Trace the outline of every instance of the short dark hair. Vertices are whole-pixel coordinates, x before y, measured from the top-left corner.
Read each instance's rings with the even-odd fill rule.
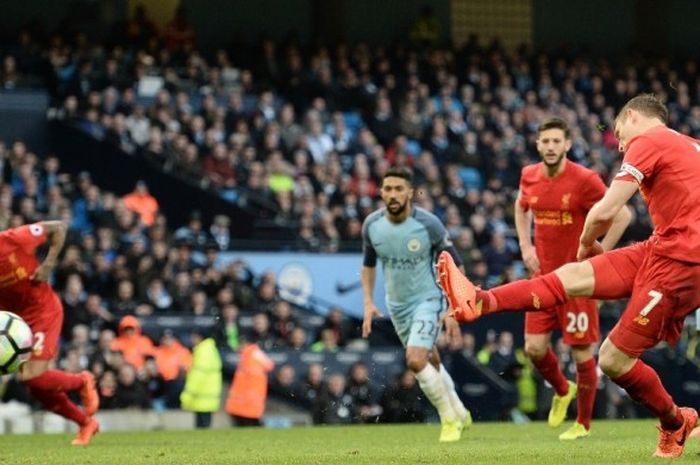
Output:
[[[552,129],[559,129],[563,131],[566,139],[570,139],[570,130],[568,125],[563,119],[556,117],[552,117],[542,122],[538,128],[538,137],[544,131]]]
[[[665,125],[668,121],[668,110],[658,97],[653,94],[645,93],[636,96],[629,100],[623,107],[618,114],[615,121],[617,122],[624,118],[624,114],[627,110],[632,109],[637,111],[648,117],[655,117],[661,120]]]
[[[403,166],[392,166],[384,173],[383,179],[390,177],[396,177],[401,178],[405,180],[412,185],[413,179],[413,174],[411,170]]]

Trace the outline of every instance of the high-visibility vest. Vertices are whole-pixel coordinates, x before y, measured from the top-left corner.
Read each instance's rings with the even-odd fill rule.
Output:
[[[268,381],[268,373],[274,369],[274,362],[261,350],[257,344],[249,344],[242,349],[239,363],[234,375],[226,403],[226,410],[229,414],[254,419],[260,419],[264,412],[267,395]]]

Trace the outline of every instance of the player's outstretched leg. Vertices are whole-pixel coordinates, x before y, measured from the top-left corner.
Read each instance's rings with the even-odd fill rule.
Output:
[[[587,277],[593,273],[591,265],[582,263],[567,264],[555,272],[531,279],[516,281],[485,291],[478,288],[460,271],[449,253],[444,251],[440,254],[437,265],[438,273],[438,282],[447,298],[450,305],[450,315],[460,321],[468,322],[473,321],[485,314],[504,311],[538,311],[568,302],[567,292],[559,274],[571,281],[576,280],[582,275]],[[574,296],[589,296],[591,291],[585,287],[591,285],[592,278],[578,284]]]

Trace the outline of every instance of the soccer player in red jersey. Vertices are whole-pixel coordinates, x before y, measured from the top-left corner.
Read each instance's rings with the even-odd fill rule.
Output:
[[[99,429],[99,424],[93,417],[99,406],[99,399],[93,375],[86,371],[76,374],[49,368],[49,363],[57,355],[59,338],[63,321],[63,309],[60,299],[47,282],[66,237],[66,227],[60,221],[44,221],[0,232],[0,308],[17,313],[28,323],[34,333],[34,345],[31,359],[21,366],[18,376],[32,394],[47,409],[79,424],[79,431],[72,445],[87,445]],[[70,400],[66,392],[79,390],[83,406],[82,410]],[[46,256],[40,264],[35,255],[36,249],[47,241],[49,245]]]
[[[524,263],[533,276],[548,273],[569,262],[575,261],[579,242],[586,215],[593,205],[603,197],[606,187],[597,173],[566,159],[566,154],[571,146],[569,126],[562,119],[553,118],[542,123],[538,129],[537,146],[542,162],[524,167],[521,176],[519,196],[515,203],[515,223]],[[573,426],[559,436],[560,440],[571,440],[588,436],[598,380],[594,348],[600,337],[599,322],[596,301],[584,298],[575,298],[562,305],[536,312],[528,312],[525,316],[525,351],[539,373],[553,386],[555,393],[547,422],[553,428],[564,422],[570,402],[577,397],[577,418]],[[571,346],[572,355],[577,367],[577,378],[575,384],[567,380],[550,345],[551,331],[560,329],[565,343]],[[602,242],[603,249],[609,250],[613,248],[629,223],[631,215],[627,208],[621,208]],[[530,235],[534,221],[534,245]]]
[[[633,98],[624,106],[615,121],[615,133],[624,156],[622,167],[602,199],[589,212],[579,241],[578,262],[570,263],[540,277],[518,281],[486,291],[475,288],[445,254],[441,254],[438,265],[440,282],[450,302],[452,313],[458,320],[471,321],[484,314],[515,309],[526,311],[560,305],[575,297],[606,299],[630,298],[622,316],[601,346],[599,360],[600,368],[634,400],[644,405],[660,420],[658,445],[654,455],[668,458],[679,457],[683,452],[685,441],[697,424],[698,414],[693,408],[677,406],[653,369],[640,360],[641,353],[663,340],[673,345],[678,341],[685,317],[700,305],[700,142],[667,128],[668,110],[654,95],[643,94]],[[597,239],[609,229],[616,214],[634,194],[638,188],[641,192],[655,226],[652,236],[643,242],[604,253]]]

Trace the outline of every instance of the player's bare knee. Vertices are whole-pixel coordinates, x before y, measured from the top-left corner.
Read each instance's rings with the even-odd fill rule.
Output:
[[[528,358],[533,361],[538,361],[542,359],[545,355],[547,351],[547,345],[545,345],[538,343],[526,340],[525,343],[525,352]]]
[[[428,363],[428,359],[427,354],[418,352],[413,352],[409,351],[406,355],[406,365],[412,372],[417,373],[423,370]]]
[[[633,366],[636,362],[637,359],[629,356],[616,347],[610,340],[606,339],[603,343],[600,349],[598,363],[602,371],[609,377],[613,379],[627,373]]]
[[[568,263],[555,270],[555,274],[559,277],[566,292],[569,297],[587,297],[592,295],[594,288],[594,277],[592,265],[587,261],[582,262],[576,262]]]

